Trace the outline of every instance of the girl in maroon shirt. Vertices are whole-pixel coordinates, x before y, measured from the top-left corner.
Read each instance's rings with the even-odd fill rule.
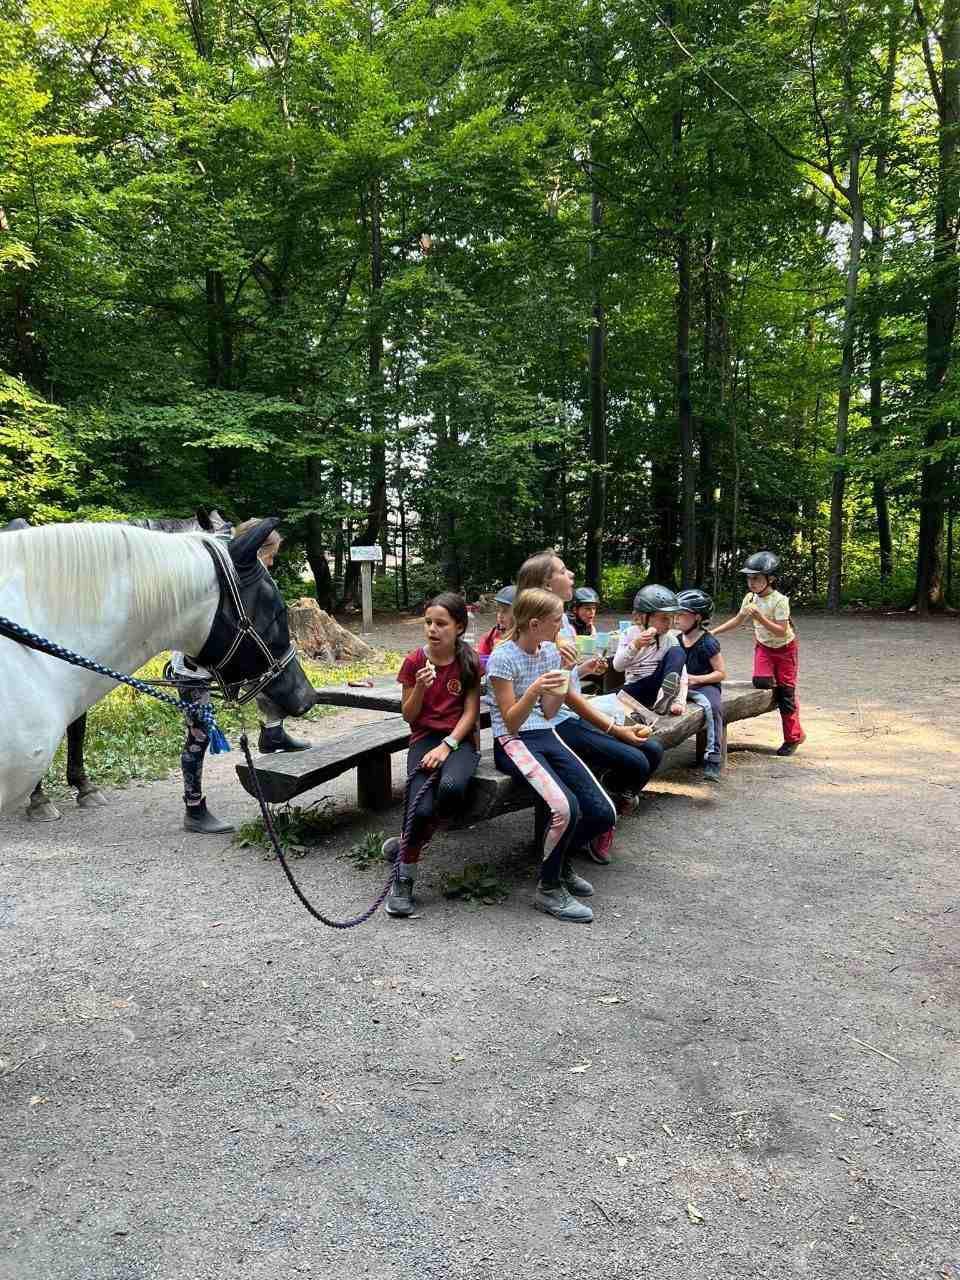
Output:
[[[407,791],[405,801],[405,836],[389,838],[382,847],[385,858],[400,862],[398,878],[385,906],[389,915],[408,916],[414,910],[413,887],[421,853],[441,822],[462,808],[468,786],[480,759],[474,740],[480,702],[480,669],[476,653],[462,638],[469,621],[464,599],[455,593],[444,592],[427,603],[424,618],[426,644],[406,656],[397,677],[403,687],[402,714],[411,727],[411,741],[407,759]],[[423,786],[432,770],[440,773],[434,785]]]

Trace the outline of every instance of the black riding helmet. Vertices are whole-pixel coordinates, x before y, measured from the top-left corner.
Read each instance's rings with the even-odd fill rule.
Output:
[[[743,575],[760,574],[768,577],[773,577],[778,573],[781,561],[777,554],[763,550],[749,555],[739,573]]]
[[[587,587],[580,587],[574,593],[572,603],[574,608],[579,606],[596,605],[600,605],[600,597],[594,589]]]
[[[698,588],[692,588],[681,591],[676,598],[680,609],[699,615],[702,623],[707,622],[712,615],[714,608],[714,603],[712,598],[702,590]]]
[[[633,608],[634,612],[644,615],[660,612],[672,614],[677,612],[679,608],[676,594],[668,588],[658,584],[648,584],[638,591],[633,602]]]

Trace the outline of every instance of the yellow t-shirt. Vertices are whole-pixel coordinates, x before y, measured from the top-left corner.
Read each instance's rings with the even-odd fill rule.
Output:
[[[754,606],[766,617],[776,622],[788,624],[784,635],[776,635],[757,620],[753,622],[756,641],[770,648],[776,649],[788,645],[796,637],[793,628],[789,625],[790,613],[789,599],[780,592],[772,590],[762,597],[751,591],[744,596],[740,612],[745,612],[750,605]]]

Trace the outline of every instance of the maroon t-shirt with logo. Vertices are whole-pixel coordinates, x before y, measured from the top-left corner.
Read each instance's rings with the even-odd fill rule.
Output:
[[[411,742],[415,742],[426,734],[438,732],[449,734],[462,716],[465,704],[465,695],[462,687],[459,661],[455,660],[444,666],[436,666],[436,676],[432,684],[425,689],[421,712],[417,719],[411,726]],[[406,656],[401,666],[397,679],[406,689],[416,685],[416,674],[428,662],[425,650],[421,647]]]

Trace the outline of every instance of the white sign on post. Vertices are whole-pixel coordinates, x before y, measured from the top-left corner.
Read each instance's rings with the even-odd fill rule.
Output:
[[[361,629],[362,634],[368,634],[372,629],[373,615],[372,598],[373,562],[383,562],[383,552],[381,546],[351,546],[350,551],[351,561],[360,563],[362,616]]]

